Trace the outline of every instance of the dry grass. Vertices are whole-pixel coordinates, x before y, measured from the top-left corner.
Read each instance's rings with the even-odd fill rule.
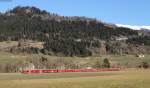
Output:
[[[49,74],[49,76],[46,74],[48,78],[44,79],[46,78],[38,77],[38,74],[37,77],[39,79],[33,78],[27,78],[27,76],[23,79],[13,79],[9,80],[7,77],[6,80],[0,80],[0,88],[150,88],[150,70],[130,70],[126,71],[119,72],[103,73],[89,73],[94,75],[90,76],[83,77],[85,76],[79,74],[83,74],[83,73],[78,73],[78,74],[72,73],[66,74],[71,75],[71,74],[74,76],[70,77],[65,77],[67,76],[63,73],[61,74],[57,74],[57,78],[49,78],[50,75],[55,75],[53,74]],[[28,75],[31,76],[35,76],[37,75]],[[84,74],[86,75],[86,73],[84,73]],[[17,75],[14,76],[17,77]],[[79,75],[81,75],[80,76],[76,76]],[[63,77],[61,76],[64,75]],[[9,75],[8,73],[7,75]]]

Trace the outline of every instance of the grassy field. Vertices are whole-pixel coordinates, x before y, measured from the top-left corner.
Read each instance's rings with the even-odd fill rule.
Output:
[[[28,75],[17,73],[0,73],[0,88],[150,88],[150,69],[146,70],[141,70],[135,69],[137,70],[128,70],[117,72],[113,72],[93,73],[64,73],[40,74],[36,74]],[[21,62],[25,60],[32,59],[37,60],[37,59],[42,57],[43,56],[47,58],[50,62],[58,59],[62,59],[71,62],[69,61],[77,62],[83,65],[82,67],[85,67],[95,63],[95,61],[100,60],[98,61],[102,62],[104,58],[108,58],[110,60],[111,64],[116,63],[120,65],[122,67],[128,67],[130,68],[135,67],[143,61],[145,61],[149,63],[150,65],[150,55],[145,55],[145,57],[143,58],[139,58],[134,55],[104,55],[100,56],[82,57],[65,57],[51,56],[39,54],[31,54],[33,55],[25,54],[13,54],[5,52],[0,52],[0,64],[15,63]]]
[[[150,88],[150,70],[126,70],[128,71],[113,72],[95,73],[68,73],[44,74],[32,75],[14,74],[4,74],[6,73],[0,74],[0,88]]]
[[[6,52],[3,51],[3,47],[5,49],[7,47],[17,46],[18,42],[14,41],[7,41],[3,42],[0,42],[0,64],[18,63],[24,62],[24,60],[27,60],[27,58],[29,62],[32,58],[33,62],[35,60],[37,60],[42,57],[46,57],[47,58],[49,62],[54,62],[56,60],[57,63],[58,60],[57,59],[62,59],[67,62],[75,62],[80,64],[82,68],[83,67],[91,66],[96,63],[94,62],[97,61],[97,60],[101,62],[102,64],[103,60],[103,59],[108,58],[111,63],[112,64],[116,64],[122,67],[129,68],[134,68],[140,65],[143,61],[148,63],[149,65],[150,63],[150,55],[145,55],[145,57],[143,58],[139,58],[135,56],[137,55],[101,55],[97,56],[81,57],[66,57],[52,56],[40,54],[26,54],[20,53],[20,54],[18,53],[14,54]]]
[[[25,54],[13,54],[5,52],[0,52],[0,64],[3,63],[3,64],[8,63],[14,63],[25,60],[29,59],[33,59],[37,60],[39,58],[43,57],[43,56],[47,58],[50,62],[52,62],[58,59],[62,59],[67,62],[67,61],[69,62],[73,61],[71,62],[76,62],[82,64],[82,67],[86,67],[95,63],[95,61],[100,60],[98,61],[103,62],[103,59],[108,58],[110,60],[111,64],[115,64],[113,63],[120,65],[122,67],[132,68],[136,67],[144,61],[149,63],[150,65],[150,55],[145,55],[145,57],[143,58],[139,58],[134,55],[105,55],[99,56],[83,57],[65,57],[51,56],[40,54],[31,54],[33,55]]]

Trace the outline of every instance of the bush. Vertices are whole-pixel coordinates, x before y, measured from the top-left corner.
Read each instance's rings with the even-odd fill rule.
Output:
[[[142,62],[142,67],[146,69],[150,66],[149,65],[147,62]]]
[[[106,57],[103,62],[103,63],[102,67],[105,68],[110,68],[110,63],[108,59]]]

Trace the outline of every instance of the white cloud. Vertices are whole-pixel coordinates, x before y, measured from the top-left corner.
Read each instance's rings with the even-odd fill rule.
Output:
[[[130,28],[135,30],[139,30],[143,28],[146,29],[150,30],[150,26],[146,26],[142,25],[144,26],[131,25],[118,24],[115,24],[119,27],[125,27]]]

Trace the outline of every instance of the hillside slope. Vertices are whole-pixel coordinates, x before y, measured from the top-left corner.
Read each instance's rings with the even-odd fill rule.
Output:
[[[18,41],[18,45],[10,48],[11,53],[12,51],[17,51],[21,52],[36,53],[43,52],[41,53],[52,55],[52,54],[56,55],[71,56],[85,56],[101,54],[129,54],[146,53],[150,53],[150,40],[149,42],[150,37],[150,33],[142,31],[138,31],[127,28],[122,27],[118,27],[115,25],[105,23],[92,18],[73,16],[75,17],[60,16],[56,14],[47,12],[34,7],[17,7],[5,13],[0,14],[0,41]],[[27,43],[29,40],[34,41],[43,42],[43,48],[30,47],[23,47],[26,46],[22,43]]]

